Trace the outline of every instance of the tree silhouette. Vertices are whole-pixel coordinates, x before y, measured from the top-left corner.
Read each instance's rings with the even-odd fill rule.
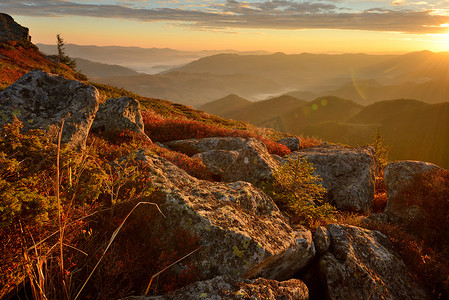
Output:
[[[64,45],[65,47],[65,43],[63,39],[60,34],[58,34],[56,35],[57,39],[57,46],[58,54],[55,56],[54,56],[58,62],[62,63],[73,69],[77,68],[76,67],[76,61],[68,56],[67,54],[66,56]]]

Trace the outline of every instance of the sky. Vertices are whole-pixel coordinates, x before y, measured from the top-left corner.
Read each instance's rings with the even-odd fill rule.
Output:
[[[29,28],[33,43],[56,44],[56,34],[60,33],[66,42],[82,45],[106,45],[170,48],[181,50],[216,50],[231,49],[244,51],[263,50],[274,52],[297,53],[307,52],[316,53],[402,53],[421,50],[442,51],[449,51],[449,0],[437,1],[374,0],[366,1],[342,0],[297,1],[289,0],[249,0],[245,1],[233,0],[169,0],[165,1],[129,0],[38,0],[32,1],[0,0],[0,12],[10,14],[18,23]]]

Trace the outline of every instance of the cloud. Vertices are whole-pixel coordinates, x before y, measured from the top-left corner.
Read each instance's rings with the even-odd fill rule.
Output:
[[[0,4],[0,10],[15,15],[40,16],[88,16],[92,17],[137,20],[147,22],[165,22],[176,23],[183,26],[189,26],[203,30],[211,29],[219,29],[230,30],[242,28],[249,29],[283,29],[290,30],[313,29],[335,29],[358,30],[391,31],[407,33],[444,33],[448,29],[439,25],[449,22],[449,14],[445,13],[439,14],[437,10],[415,10],[403,7],[400,0],[392,1],[390,6],[358,11],[349,6],[345,7],[341,1],[305,1],[299,2],[288,0],[279,0],[251,2],[232,0],[220,1],[208,1],[208,6],[201,5],[193,0],[189,6],[154,7],[157,2],[152,1],[152,6],[139,5],[138,7],[129,5],[130,1],[125,1],[126,5],[116,0],[112,5],[110,1],[40,0],[30,1],[2,0]],[[134,1],[140,4],[148,1]],[[178,1],[169,1],[175,5]]]

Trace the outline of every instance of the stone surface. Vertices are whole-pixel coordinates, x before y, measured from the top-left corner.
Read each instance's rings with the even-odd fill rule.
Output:
[[[291,279],[287,281],[278,282],[278,281],[261,278],[251,280],[247,279],[243,280],[228,276],[220,276],[210,280],[197,282],[189,285],[168,295],[149,297],[130,297],[125,299],[144,300],[144,299],[153,300],[186,300],[209,299],[249,299],[272,300],[304,300],[309,299],[309,295],[307,287],[303,282],[297,279]]]
[[[68,80],[62,77],[45,73],[41,71],[31,71],[23,76],[13,84],[0,93],[0,124],[12,121],[14,115],[23,123],[23,130],[36,129],[48,130],[46,129],[56,128],[53,132],[58,133],[62,120],[65,120],[62,137],[62,142],[67,144],[71,147],[84,146],[86,139],[99,105],[99,94],[95,87],[83,83],[78,81]]]
[[[188,258],[189,262],[199,271],[199,280],[209,279],[221,275],[228,275],[242,277],[254,277],[263,276],[269,279],[283,280],[289,278],[308,264],[315,254],[315,250],[312,240],[310,231],[302,228],[295,231],[289,225],[271,198],[249,183],[241,181],[230,183],[220,183],[198,180],[164,159],[149,154],[141,150],[136,154],[137,159],[144,162],[152,171],[152,184],[160,189],[164,197],[159,204],[161,209],[168,218],[160,220],[164,225],[164,230],[172,231],[176,228],[182,228],[199,237],[200,250]]]
[[[328,249],[329,248],[331,239],[330,238],[330,234],[328,230],[324,226],[321,226],[317,227],[313,235],[313,240],[317,253],[322,254],[324,254]]]
[[[422,211],[420,207],[416,205],[408,205],[406,199],[399,196],[400,192],[410,184],[416,175],[425,173],[437,170],[441,168],[431,163],[416,161],[397,161],[388,163],[384,170],[384,178],[386,186],[388,199],[385,212],[392,220],[399,221],[414,220],[422,216]]]
[[[16,23],[12,17],[4,13],[0,13],[0,41],[4,42],[7,41],[18,41],[22,40],[31,41],[31,37],[29,35],[29,29],[20,25],[20,24]]]
[[[325,145],[317,147],[309,148],[294,152],[289,157],[296,159],[299,157],[306,158],[308,162],[312,163],[315,169],[314,174],[319,176],[323,179],[322,184],[327,190],[326,200],[334,205],[341,210],[366,211],[370,210],[374,196],[375,164],[374,155],[374,151],[372,147],[351,148],[333,145]]]
[[[106,132],[115,132],[125,130],[137,132],[146,136],[144,132],[144,125],[142,116],[140,110],[140,104],[137,100],[127,97],[120,97],[122,98],[109,99],[100,105],[92,126],[92,130],[100,130]]]
[[[253,138],[248,138],[240,149],[230,151],[220,150],[213,150],[197,154],[197,155],[212,174],[224,181],[229,182],[238,181],[240,180],[256,184],[263,181],[273,179],[272,174],[280,165],[278,161],[271,156],[263,143],[258,140]]]
[[[277,142],[286,146],[293,152],[294,151],[298,151],[300,148],[300,139],[296,137],[292,137],[294,138],[285,138],[277,141]]]
[[[175,151],[181,152],[190,156],[200,153],[215,150],[224,150],[228,151],[237,150],[243,148],[247,141],[247,139],[238,137],[215,137],[213,138],[191,139],[172,141],[165,143],[166,146]]]
[[[428,299],[427,294],[413,279],[403,261],[394,251],[390,242],[387,237],[377,231],[372,231],[349,225],[330,224],[326,226],[330,233],[331,243],[328,252],[320,258],[319,265],[322,278],[327,287],[327,299]]]

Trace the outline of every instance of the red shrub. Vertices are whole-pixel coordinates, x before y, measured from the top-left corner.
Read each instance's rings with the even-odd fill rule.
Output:
[[[171,162],[191,175],[199,179],[207,180],[211,180],[212,176],[205,166],[199,158],[193,158],[181,153],[162,148],[145,139],[139,134],[129,131],[121,131],[123,132],[90,135],[87,143],[100,158],[105,163],[127,156],[139,149],[148,149]]]
[[[210,172],[199,158],[194,158],[184,154],[159,147],[155,145],[151,147],[151,150],[155,152],[160,156],[166,159],[185,171],[190,175],[199,179],[208,180],[212,180],[212,175]]]

